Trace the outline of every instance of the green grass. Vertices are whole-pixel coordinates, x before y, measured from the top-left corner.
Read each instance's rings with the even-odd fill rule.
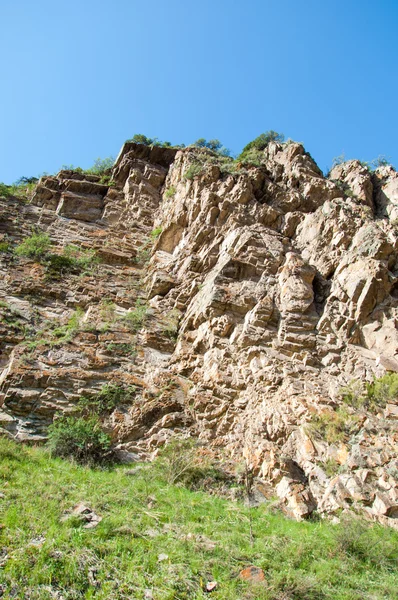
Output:
[[[145,465],[135,474],[129,475],[130,466],[95,470],[50,457],[44,449],[18,446],[5,438],[0,438],[0,491],[5,495],[0,500],[0,581],[4,599],[18,598],[47,599],[61,596],[65,599],[142,599],[146,590],[151,590],[154,600],[208,598],[202,589],[206,582],[215,580],[219,583],[210,598],[229,600],[245,599],[286,600],[306,599],[361,600],[393,599],[398,597],[398,533],[378,526],[364,526],[360,521],[334,525],[327,522],[292,522],[263,505],[254,509],[200,492],[193,492],[183,487],[168,485],[159,467]],[[103,518],[95,529],[85,529],[76,517],[61,521],[63,514],[81,500]],[[265,583],[256,586],[238,579],[238,572],[250,564],[264,569]],[[249,524],[250,511],[254,538],[251,544]],[[159,563],[159,554],[166,554],[167,558]]]

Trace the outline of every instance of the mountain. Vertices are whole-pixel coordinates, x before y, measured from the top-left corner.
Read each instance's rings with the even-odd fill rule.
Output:
[[[264,149],[233,160],[205,147],[174,148],[126,142],[111,170],[100,176],[70,169],[40,179],[28,201],[12,194],[0,199],[0,254],[1,366],[0,425],[4,434],[22,441],[41,442],[57,413],[75,414],[82,401],[93,402],[120,460],[148,459],[175,436],[194,438],[228,464],[244,462],[255,478],[256,499],[278,495],[288,513],[301,520],[315,511],[327,514],[352,507],[381,522],[395,525],[398,514],[397,459],[398,377],[398,174],[387,164],[373,171],[355,159],[336,165],[326,178],[300,143],[270,141]],[[108,394],[113,400],[105,408],[97,402]]]

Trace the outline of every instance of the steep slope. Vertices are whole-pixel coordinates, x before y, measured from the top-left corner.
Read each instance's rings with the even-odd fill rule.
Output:
[[[270,142],[258,166],[232,165],[203,149],[154,148],[126,143],[113,168],[111,187],[92,176],[64,171],[53,177],[41,178],[30,205],[13,200],[1,201],[1,231],[12,246],[27,237],[33,225],[51,236],[54,252],[61,255],[67,243],[95,251],[102,262],[81,273],[60,269],[55,277],[47,265],[6,252],[2,261],[2,411],[0,418],[3,428],[18,439],[42,440],[56,411],[73,411],[79,396],[92,394],[106,382],[135,387],[134,399],[117,408],[104,422],[125,458],[128,451],[145,457],[175,434],[191,434],[238,463],[243,458],[258,477],[258,490],[267,495],[275,490],[290,512],[300,519],[315,510],[330,512],[353,505],[392,525],[398,516],[396,402],[382,402],[379,406],[361,405],[361,393],[350,388],[351,406],[343,406],[340,390],[354,380],[366,381],[398,369],[398,315],[397,252],[398,174],[388,166],[371,173],[356,160],[336,166],[326,179],[301,144]]]

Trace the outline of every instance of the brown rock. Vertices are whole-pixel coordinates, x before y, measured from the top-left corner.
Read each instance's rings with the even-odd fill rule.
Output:
[[[239,574],[239,578],[248,581],[252,583],[260,583],[265,582],[265,575],[264,571],[260,568],[255,566],[249,566],[242,570]]]

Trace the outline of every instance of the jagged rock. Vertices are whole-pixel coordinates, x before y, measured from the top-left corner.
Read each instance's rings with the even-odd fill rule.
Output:
[[[214,452],[221,448],[231,461],[249,464],[260,495],[268,497],[276,492],[288,513],[301,520],[316,510],[329,513],[351,507],[383,522],[397,522],[397,404],[392,401],[378,411],[356,411],[354,431],[343,439],[328,442],[314,427],[314,416],[332,419],[341,401],[339,390],[355,379],[366,381],[390,371],[398,372],[398,239],[398,176],[391,167],[379,167],[373,174],[356,160],[337,165],[326,179],[301,144],[271,142],[263,153],[261,167],[242,166],[235,174],[225,173],[205,149],[148,147],[129,142],[124,145],[112,170],[112,186],[101,184],[97,176],[65,170],[52,177],[41,177],[30,205],[14,199],[0,199],[0,236],[15,246],[38,227],[51,237],[54,252],[60,255],[67,244],[94,250],[101,261],[92,272],[66,273],[49,280],[47,265],[5,252],[0,255],[0,369],[0,429],[18,440],[45,441],[47,428],[59,410],[72,415],[81,396],[91,397],[109,382],[136,388],[133,402],[118,407],[103,419],[122,460],[146,459],[175,436],[193,435]],[[78,314],[79,327],[62,337]],[[196,166],[196,176],[189,176],[192,161]]]

